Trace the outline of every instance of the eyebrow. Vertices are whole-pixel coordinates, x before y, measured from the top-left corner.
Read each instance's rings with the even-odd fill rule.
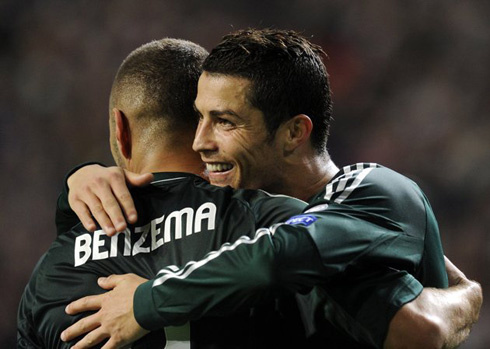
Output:
[[[243,120],[243,118],[238,114],[232,110],[230,109],[226,109],[224,110],[212,110],[209,112],[211,116],[215,117],[219,117],[224,115],[228,115],[233,116],[241,120]],[[201,115],[203,114],[199,111],[194,102],[193,106],[194,110]]]
[[[237,113],[232,110],[227,109],[223,110],[211,110],[209,114],[215,117],[219,117],[224,115],[228,115],[233,116],[239,119],[243,119]]]

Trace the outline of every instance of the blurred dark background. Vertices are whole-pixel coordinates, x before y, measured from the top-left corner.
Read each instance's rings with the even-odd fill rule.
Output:
[[[489,298],[490,271],[490,114],[490,1],[345,1],[337,0],[251,1],[149,1],[109,0],[103,1],[1,0],[0,5],[0,142],[1,184],[0,219],[2,239],[0,250],[1,300],[0,331],[0,348],[15,347],[15,325],[18,300],[36,262],[55,236],[54,221],[55,202],[65,174],[74,165],[91,159],[112,164],[108,143],[108,96],[113,77],[119,65],[129,52],[144,43],[167,36],[192,40],[211,50],[223,35],[236,29],[269,26],[300,31],[325,49],[329,56],[327,67],[330,72],[335,103],[335,116],[329,148],[335,162],[340,165],[361,161],[378,162],[405,174],[417,181],[429,197],[440,224],[445,252],[470,278],[478,280]],[[488,301],[464,348],[488,348],[490,341]]]

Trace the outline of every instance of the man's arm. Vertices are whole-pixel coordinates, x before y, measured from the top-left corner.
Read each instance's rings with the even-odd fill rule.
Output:
[[[136,288],[146,280],[134,274],[127,274],[125,275],[112,275],[107,278],[99,278],[98,282],[99,286],[105,289],[112,289],[112,291],[96,296],[91,296],[85,297],[78,301],[74,304],[70,304],[66,309],[67,313],[72,314],[79,313],[79,309],[100,310],[96,313],[81,319],[75,324],[61,334],[61,339],[66,342],[77,337],[77,335],[73,335],[75,329],[83,329],[79,333],[83,334],[87,330],[91,331],[87,335],[72,348],[76,349],[89,348],[108,338],[107,342],[103,347],[107,349],[118,348],[134,342],[149,332],[139,326],[133,315],[133,296]]]
[[[469,280],[449,259],[445,258],[450,287],[446,289],[425,288],[419,296],[413,301],[404,305],[395,315],[390,324],[387,337],[384,344],[384,348],[454,348],[460,345],[469,335],[472,326],[478,319],[483,298],[481,286],[477,282]]]
[[[58,200],[56,216],[58,232],[67,230],[63,224],[68,219],[64,218],[69,216],[71,225],[73,212],[77,216],[87,230],[94,231],[98,223],[110,237],[118,231],[122,231],[127,227],[127,223],[134,223],[137,219],[137,213],[129,191],[128,186],[143,186],[149,184],[153,178],[152,173],[138,174],[130,172],[118,167],[104,167],[98,164],[91,163],[82,166],[78,166],[67,175],[67,179],[62,192]]]
[[[78,165],[69,171],[65,176],[61,191],[58,197],[57,202],[55,220],[57,232],[57,235],[60,235],[70,230],[70,229],[81,222],[77,215],[70,206],[68,199],[68,195],[69,189],[67,184],[69,177],[83,167],[86,166],[99,164],[94,162],[81,163],[83,164]]]

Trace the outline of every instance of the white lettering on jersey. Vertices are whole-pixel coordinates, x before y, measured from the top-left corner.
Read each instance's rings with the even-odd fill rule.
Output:
[[[174,232],[174,239],[182,239],[182,230],[183,226],[182,222],[185,221],[185,227],[186,235],[192,234],[192,224],[194,216],[194,209],[190,207],[186,207],[179,211],[175,211],[169,214],[165,222],[164,235],[164,239],[165,243],[171,241],[171,233]]]
[[[161,217],[151,221],[151,247],[153,251],[162,245],[163,245],[163,239],[161,238],[160,237],[157,241],[157,236],[160,235],[160,225],[164,219],[165,215],[161,216]]]
[[[93,245],[92,251],[93,249],[93,254],[92,258],[95,260],[105,259],[108,258],[108,252],[106,251],[101,251],[100,248],[104,246],[105,241],[100,237],[105,234],[102,230],[98,230],[93,233]]]
[[[91,248],[90,246],[92,241],[92,237],[91,234],[87,233],[77,237],[75,241],[74,266],[76,267],[83,264],[88,260],[91,255]]]
[[[203,204],[195,210],[189,207],[174,211],[166,216],[164,215],[155,219],[143,226],[136,227],[132,230],[128,229],[110,238],[108,238],[103,230],[98,230],[93,233],[86,233],[76,237],[74,249],[74,267],[84,265],[88,260],[99,260],[116,257],[122,253],[118,248],[119,239],[123,239],[124,248],[122,252],[123,256],[134,256],[140,253],[149,253],[170,242],[205,230],[210,231],[215,229],[217,207],[213,202],[208,202]]]
[[[214,204],[209,202],[210,203],[205,203],[198,208],[196,214],[195,224],[194,231],[196,232],[200,232],[203,224],[203,220],[207,220],[208,225],[207,226],[207,230],[215,230],[216,207]]]
[[[134,233],[137,234],[141,234],[141,238],[137,241],[133,247],[133,256],[138,254],[141,253],[146,253],[150,252],[150,247],[142,247],[142,246],[145,242],[149,232],[150,228],[150,224],[146,224],[145,226],[141,227],[137,227],[134,229]]]

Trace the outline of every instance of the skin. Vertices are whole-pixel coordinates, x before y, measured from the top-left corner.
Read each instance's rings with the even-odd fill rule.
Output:
[[[87,335],[72,348],[88,348],[99,343],[104,339],[109,338],[108,342],[102,347],[103,349],[114,348],[123,348],[150,332],[140,327],[133,315],[133,296],[138,286],[147,280],[134,274],[127,274],[125,275],[112,275],[106,278],[99,278],[98,283],[101,288],[112,291],[102,294],[103,297],[85,297],[82,302],[74,304],[67,308],[68,312],[78,312],[79,309],[96,310],[100,310],[95,314],[84,318],[77,323],[79,328],[83,328],[83,332],[90,331]],[[71,332],[64,331],[61,336],[62,340],[67,340],[72,339]]]
[[[210,182],[215,185],[222,186],[228,185],[236,188],[269,189],[281,186],[284,181],[277,173],[281,173],[282,162],[277,160],[276,154],[281,150],[282,144],[278,137],[269,140],[262,112],[251,105],[246,99],[250,84],[248,80],[236,77],[226,78],[205,73],[199,80],[198,93],[195,103],[200,119],[193,144],[193,149],[201,154],[201,158],[206,164]]]

